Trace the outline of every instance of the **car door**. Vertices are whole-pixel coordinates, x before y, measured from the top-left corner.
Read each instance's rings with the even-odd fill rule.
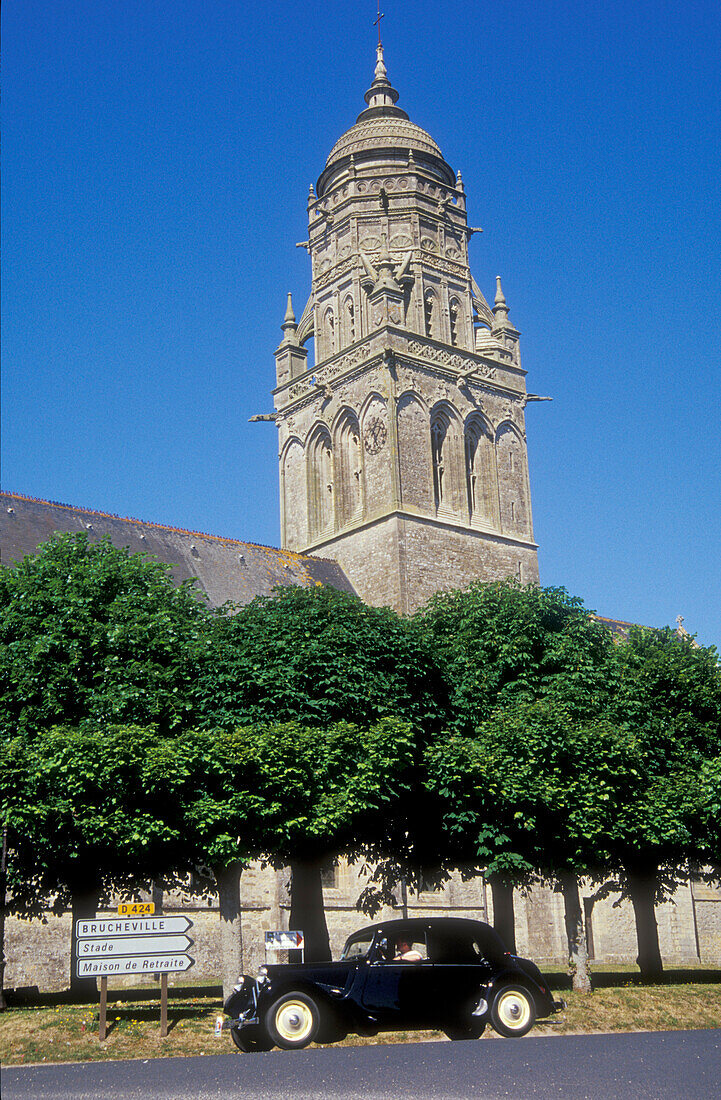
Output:
[[[424,957],[419,961],[386,960],[382,957],[384,950],[393,950],[393,946],[381,947],[366,969],[366,978],[361,998],[361,1004],[365,1011],[388,1026],[416,1025],[424,1021],[427,1002],[427,988],[430,982],[433,968],[427,957],[425,935],[421,938],[416,935],[413,939],[413,946]]]
[[[433,969],[432,985],[437,1015],[436,1026],[442,1027],[444,1022],[452,1023],[459,1020],[467,1021],[478,1002],[480,988],[492,973],[492,967],[480,952],[471,933],[463,930],[444,929],[433,930],[429,937],[429,954]]]

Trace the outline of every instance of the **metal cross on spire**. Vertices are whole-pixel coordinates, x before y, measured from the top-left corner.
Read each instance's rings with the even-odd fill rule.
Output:
[[[381,21],[385,16],[380,10],[380,0],[377,0],[377,17],[373,24],[378,26],[378,42],[379,46],[382,46],[381,35]]]

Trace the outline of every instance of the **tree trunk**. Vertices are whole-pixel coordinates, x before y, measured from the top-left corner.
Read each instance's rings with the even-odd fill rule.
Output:
[[[658,936],[658,929],[655,912],[655,897],[657,885],[657,869],[652,867],[641,873],[626,869],[627,886],[634,910],[638,949],[637,961],[641,974],[641,978],[644,983],[653,983],[662,980],[663,969]]]
[[[564,901],[564,911],[570,973],[572,977],[572,987],[575,992],[590,993],[592,989],[588,961],[587,944],[577,878],[573,873],[567,872],[558,876]]]
[[[98,1000],[97,977],[85,977],[81,978],[77,976],[77,920],[96,919],[100,892],[97,887],[93,889],[74,890],[71,897],[71,911],[72,927],[71,931],[70,980],[70,999],[74,1001],[92,1003]]]
[[[516,954],[515,921],[513,903],[513,888],[496,875],[488,875],[487,881],[491,888],[493,905],[493,927],[503,941],[508,951],[512,954]]]
[[[228,865],[214,867],[213,872],[217,883],[219,899],[219,913],[221,925],[221,946],[223,997],[227,1000],[243,971],[243,947],[241,917],[240,882],[243,865],[240,861],[235,861]]]
[[[305,960],[311,962],[329,961],[331,957],[329,938],[324,909],[321,875],[321,860],[299,860],[291,862],[291,893],[290,930],[304,932]]]
[[[4,976],[6,963],[5,952],[5,918],[7,897],[6,892],[8,835],[8,826],[4,825],[2,835],[2,847],[0,857],[0,1012],[7,1008],[4,993]]]

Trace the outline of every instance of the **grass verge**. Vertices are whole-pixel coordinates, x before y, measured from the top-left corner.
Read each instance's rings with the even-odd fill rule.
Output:
[[[160,1001],[133,1000],[131,991],[108,1003],[109,1034],[102,1044],[98,1038],[97,1009],[92,1006],[59,1004],[52,1007],[10,1008],[0,1015],[0,1062],[3,1066],[41,1063],[201,1055],[236,1052],[227,1030],[216,1040],[212,1032],[221,1004],[215,997],[202,997],[174,1000],[169,1007],[169,1035],[161,1040],[159,1033]],[[539,1022],[530,1034],[555,1034],[710,1028],[721,1028],[721,983],[683,983],[641,987],[629,977],[628,983],[602,988],[589,995],[564,992],[569,1007],[549,1020]],[[343,1045],[444,1039],[442,1032],[410,1032],[387,1033],[368,1039],[350,1035]],[[486,1035],[491,1038],[495,1034],[488,1028]]]

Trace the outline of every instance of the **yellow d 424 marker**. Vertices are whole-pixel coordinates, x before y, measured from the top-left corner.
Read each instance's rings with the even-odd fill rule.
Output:
[[[122,916],[152,916],[155,911],[155,904],[152,902],[120,902],[118,906],[118,913]]]

